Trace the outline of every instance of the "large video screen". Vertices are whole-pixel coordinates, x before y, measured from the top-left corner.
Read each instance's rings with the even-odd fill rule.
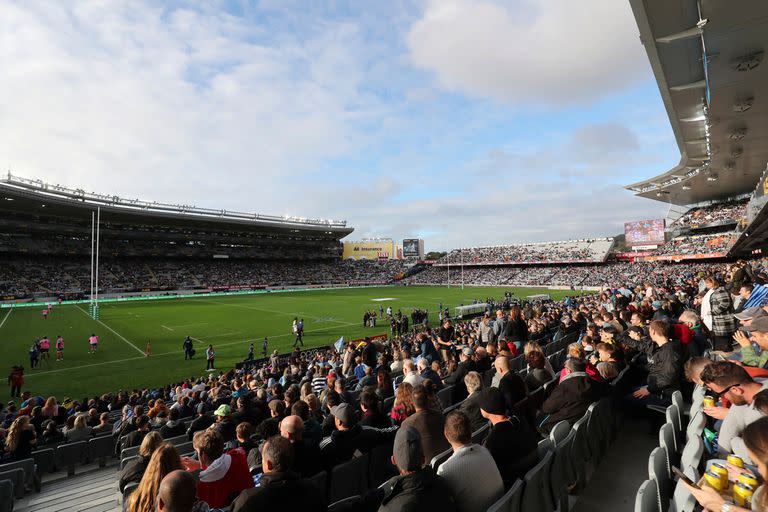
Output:
[[[665,219],[654,219],[652,220],[645,220],[625,223],[625,238],[627,246],[650,245],[662,245],[665,241]]]
[[[420,249],[421,243],[420,239],[404,239],[402,243],[403,243],[403,256],[406,258],[419,258],[423,256]]]

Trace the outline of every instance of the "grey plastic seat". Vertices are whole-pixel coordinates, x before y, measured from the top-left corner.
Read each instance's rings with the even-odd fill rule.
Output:
[[[320,471],[320,472],[308,478],[309,481],[317,487],[323,497],[324,501],[327,501],[327,495],[328,491],[327,487],[328,479],[328,475],[326,471]]]
[[[13,493],[16,498],[20,499],[24,497],[25,492],[24,477],[25,479],[24,470],[17,468],[1,472],[0,473],[0,481],[6,480],[11,482],[13,486]]]
[[[608,413],[606,407],[607,403],[602,401],[591,404],[588,409],[589,419],[587,425],[589,446],[592,457],[596,464],[601,460],[604,452],[607,447],[607,437],[608,437],[605,417]]]
[[[637,492],[635,501],[634,512],[658,512],[658,489],[655,481],[651,480],[647,480],[642,483]]]
[[[681,457],[681,465],[684,467],[691,467],[698,470],[700,466],[702,457],[704,452],[704,445],[703,440],[699,437],[693,437],[686,444]]]
[[[120,462],[120,466],[119,466],[121,471],[131,462],[138,459],[139,458],[138,454],[137,456],[129,457],[121,460]]]
[[[661,447],[657,447],[650,453],[648,464],[648,471],[649,479],[654,480],[657,486],[658,500],[658,504],[660,512],[667,512],[672,491],[673,484],[667,463],[667,456],[665,448]]]
[[[678,481],[673,494],[670,506],[670,512],[693,512],[697,504],[696,500],[685,485],[679,480]],[[685,475],[695,482],[699,480],[699,476],[696,470],[689,466],[682,469]]]
[[[188,442],[189,440],[186,434],[182,434],[184,435],[176,436],[165,440],[163,441],[171,444],[175,446]]]
[[[521,510],[526,511],[550,511],[554,509],[553,501],[551,496],[550,487],[550,478],[553,456],[552,452],[548,452],[537,465],[528,471],[524,478],[525,488],[524,487],[521,503]]]
[[[666,408],[665,413],[666,418],[666,422],[671,424],[674,428],[675,437],[677,450],[679,452],[681,449],[682,432],[683,434],[681,415],[680,410],[677,405],[673,404]]]
[[[671,466],[679,466],[679,457],[675,450],[674,428],[671,424],[666,423],[659,429],[659,445],[666,450],[667,462],[668,469],[671,475]]]
[[[114,442],[111,436],[101,436],[103,437],[98,437],[88,440],[88,452],[90,460],[97,460],[100,467],[105,467],[107,459],[112,458],[114,451]]]
[[[453,449],[449,448],[443,452],[433,457],[429,465],[436,471],[440,465],[448,459],[453,453]]]
[[[368,487],[368,474],[369,454],[362,455],[334,467],[331,472],[331,480],[329,494],[329,501],[333,503],[347,498],[365,493]]]
[[[57,446],[56,450],[57,464],[59,468],[67,468],[67,473],[69,477],[75,474],[75,467],[83,462],[87,454],[87,448],[88,446],[86,441],[80,441],[78,442],[65,444]]]
[[[561,510],[566,510],[568,502],[567,491],[567,486],[576,479],[572,469],[572,463],[570,459],[573,443],[576,436],[576,432],[570,429],[568,434],[560,443],[555,446],[550,479],[551,492],[555,508]],[[559,506],[561,504],[565,505],[565,508]]]
[[[189,441],[176,445],[176,449],[179,454],[182,455],[188,454],[194,452],[194,449],[193,442]]]
[[[690,440],[693,437],[699,437],[701,436],[706,425],[707,419],[706,415],[704,414],[702,410],[697,410],[690,419],[686,431],[686,442]]]
[[[549,438],[555,446],[559,445],[568,435],[571,431],[571,425],[566,421],[564,420],[559,422],[554,426],[550,432]]]
[[[539,441],[537,448],[537,452],[539,460],[542,460],[545,455],[549,452],[553,451],[554,445],[550,439],[546,438]]]
[[[521,512],[521,503],[524,487],[524,482],[518,478],[506,493],[489,508],[487,512]]]
[[[473,432],[472,437],[472,443],[477,444],[482,444],[485,439],[490,431],[490,422],[482,427]]]
[[[442,407],[444,409],[451,406],[453,401],[453,394],[454,386],[448,386],[438,391],[436,396]]]
[[[121,460],[126,458],[131,457],[138,455],[139,450],[140,446],[134,446],[136,447],[131,447],[122,449],[120,452],[120,458]]]
[[[14,496],[14,488],[13,484],[11,480],[0,480],[0,512],[11,512],[13,508]]]
[[[575,433],[574,440],[571,447],[570,459],[572,466],[572,473],[574,476],[574,482],[583,479],[586,475],[586,465],[590,458],[588,435],[587,431],[589,415],[587,414],[573,424],[573,429]]]
[[[37,467],[38,474],[42,475],[43,474],[51,473],[55,471],[55,451],[51,448],[44,448],[32,452],[32,456]]]
[[[21,469],[24,473],[24,485],[26,489],[33,489],[39,491],[40,487],[40,480],[35,467],[34,459],[30,458],[21,461],[11,462],[0,464],[0,473],[16,469]]]
[[[362,503],[362,498],[358,495],[356,496],[352,496],[336,502],[328,506],[327,511],[330,512],[341,512],[354,511],[359,509]]]

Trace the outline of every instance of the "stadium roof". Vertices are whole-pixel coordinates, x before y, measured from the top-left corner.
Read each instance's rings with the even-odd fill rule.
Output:
[[[681,155],[680,162],[664,174],[625,187],[640,196],[680,205],[723,199],[752,191],[768,162],[768,65],[764,51],[768,42],[768,3],[764,0],[743,0],[727,2],[715,0],[630,0],[640,33],[640,37],[648,55]]]
[[[290,231],[299,235],[304,234],[322,235],[331,238],[341,238],[351,233],[354,229],[346,226],[346,221],[286,217],[200,208],[193,206],[141,201],[94,193],[14,176],[9,173],[0,177],[0,201],[12,201],[14,211],[43,212],[65,216],[90,219],[91,213],[98,207],[112,219],[130,223],[169,224],[224,229],[234,229],[251,231],[280,232]]]

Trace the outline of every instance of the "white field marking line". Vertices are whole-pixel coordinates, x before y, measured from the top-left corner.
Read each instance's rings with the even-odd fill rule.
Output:
[[[265,312],[287,316],[297,318],[295,317],[301,318],[305,317],[299,312],[290,312],[271,310],[240,304],[229,304],[225,302],[210,300],[202,300],[199,302],[205,302],[218,304],[231,307],[236,307],[258,311]],[[323,320],[327,322],[332,322],[341,324],[345,324],[345,322],[334,320]],[[305,316],[312,320],[317,320],[323,317],[319,317]]]
[[[173,332],[175,330],[171,328],[164,325],[161,325],[161,327],[169,331]]]
[[[142,351],[142,356],[87,364],[78,366],[57,369],[40,372],[25,374],[24,378],[53,373],[57,373],[84,368],[137,360],[146,360],[147,358]],[[217,347],[230,346],[241,344],[246,344],[261,341],[263,338],[250,339],[243,341],[230,342],[217,344]],[[171,355],[177,355],[184,354],[182,350],[152,354],[149,358],[154,358]],[[277,335],[268,336],[269,339],[285,337],[294,335],[291,333]],[[318,332],[338,328],[335,326],[327,328],[314,330],[310,332]],[[348,326],[360,324],[358,322],[345,324]],[[200,339],[190,337],[194,340],[203,343]],[[103,351],[99,353],[105,353]]]
[[[144,357],[145,356],[145,352],[141,350],[135,345],[123,336],[116,331],[100,320],[94,320],[106,328],[121,339],[126,343],[132,347]],[[82,308],[78,305],[74,306],[81,311],[85,315],[90,318],[91,318],[87,311]]]
[[[9,308],[9,310],[8,312],[0,323],[0,328],[2,328],[4,324],[5,324],[7,320],[14,308]]]
[[[201,322],[203,323],[194,323],[178,325],[174,325],[168,326],[171,328],[177,329],[187,327],[202,325],[207,325],[210,323],[206,322]]]

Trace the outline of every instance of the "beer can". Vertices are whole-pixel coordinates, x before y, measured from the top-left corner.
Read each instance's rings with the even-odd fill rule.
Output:
[[[708,485],[714,489],[719,491],[725,489],[725,484],[722,477],[717,473],[711,471],[707,471],[704,476],[705,480]]]
[[[737,506],[751,508],[751,503],[754,492],[754,487],[744,484],[740,483],[736,483],[733,488],[733,495],[734,501]]]
[[[729,475],[727,468],[724,464],[715,462],[710,465],[709,470],[721,476],[722,479],[723,477],[727,483]]]
[[[716,402],[714,398],[709,396],[705,396],[702,403],[704,407],[714,407]]]
[[[754,474],[748,472],[744,472],[739,475],[738,479],[738,483],[750,486],[754,488],[758,487],[758,481]]]
[[[740,468],[743,468],[744,466],[743,460],[739,456],[731,454],[732,455],[728,455],[727,460],[728,463]]]

